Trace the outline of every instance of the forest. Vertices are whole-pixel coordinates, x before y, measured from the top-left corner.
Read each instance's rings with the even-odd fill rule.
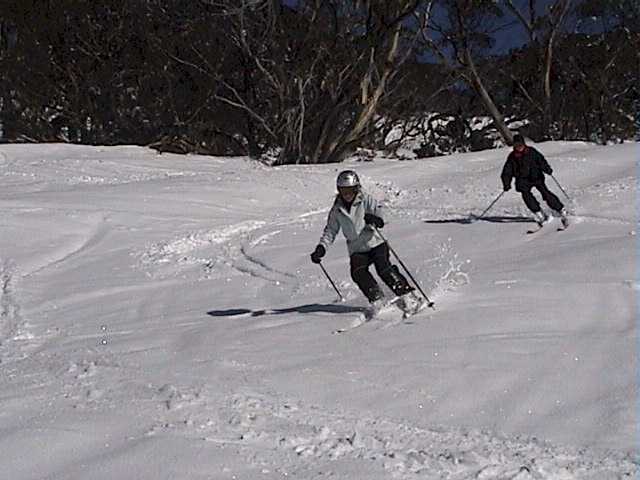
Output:
[[[0,9],[0,142],[63,142],[94,145],[137,144],[172,152],[251,157],[275,165],[338,162],[358,151],[381,150],[392,156],[410,138],[417,158],[482,149],[511,142],[514,130],[536,140],[579,140],[604,144],[634,139],[638,132],[640,103],[640,4],[635,0],[281,0],[105,0],[4,0]]]

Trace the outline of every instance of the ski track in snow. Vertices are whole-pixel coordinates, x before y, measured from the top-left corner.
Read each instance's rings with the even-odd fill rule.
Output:
[[[233,265],[236,269],[242,272],[247,273],[255,277],[261,278],[273,283],[278,284],[285,280],[295,280],[296,276],[287,272],[282,272],[270,266],[265,262],[253,256],[247,252],[247,248],[244,245],[239,248],[243,258],[249,263],[249,267],[242,266],[236,260]]]
[[[13,270],[7,260],[0,260],[0,322],[0,345],[4,345],[6,341],[10,338],[15,329],[18,315],[18,308],[13,298],[12,292]]]
[[[15,276],[16,268],[12,261],[0,259],[0,364],[9,362],[24,356],[20,349],[29,345],[33,339],[33,335],[28,331],[26,323],[22,320],[20,305],[16,297],[16,283]]]
[[[139,266],[151,271],[153,275],[161,277],[177,274],[185,269],[196,267],[202,271],[201,278],[210,278],[217,275],[222,276],[226,274],[222,266],[227,266],[243,274],[262,279],[275,284],[297,282],[296,276],[292,273],[279,270],[253,254],[251,250],[281,233],[283,227],[306,222],[307,217],[316,215],[327,210],[319,210],[296,215],[289,218],[264,221],[251,220],[219,228],[187,233],[171,241],[152,244],[142,252],[136,254]]]
[[[215,402],[201,389],[179,388],[169,385],[161,388],[158,393],[166,398],[157,401],[164,405],[165,414],[146,434],[173,434],[216,444],[219,448],[233,446],[245,455],[249,464],[262,469],[280,471],[295,478],[295,471],[312,461],[321,469],[331,471],[331,462],[343,459],[374,464],[392,479],[437,478],[441,480],[460,480],[464,479],[495,480],[571,479],[578,478],[601,479],[630,478],[638,471],[632,459],[625,455],[591,452],[587,450],[559,447],[530,438],[500,436],[488,431],[436,427],[427,429],[415,427],[394,419],[327,410],[273,394],[251,392],[237,393]]]
[[[0,168],[4,168],[8,166],[9,163],[7,157],[5,156],[7,155],[2,152],[0,152]]]
[[[108,227],[104,225],[106,218],[103,214],[93,214],[88,217],[89,225],[82,233],[77,240],[60,248],[58,252],[54,252],[45,263],[24,274],[24,278],[39,274],[48,269],[53,268],[85,252],[100,242],[108,232]]]
[[[265,221],[245,221],[217,229],[211,229],[194,232],[189,232],[170,241],[155,243],[149,246],[142,252],[134,253],[138,260],[138,266],[150,272],[152,276],[161,278],[169,276],[175,276],[185,269],[196,267],[202,271],[201,276],[207,279],[213,271],[225,264],[230,265],[236,257],[241,257],[239,244],[245,236],[265,226]],[[217,249],[212,253],[211,248]]]
[[[228,242],[241,235],[255,230],[263,226],[266,222],[258,221],[247,221],[225,227],[221,229],[213,229],[205,231],[188,233],[186,236],[182,236],[172,241],[153,244],[142,254],[142,262],[150,264],[167,263],[176,257],[183,257],[189,253],[207,246],[220,244]]]

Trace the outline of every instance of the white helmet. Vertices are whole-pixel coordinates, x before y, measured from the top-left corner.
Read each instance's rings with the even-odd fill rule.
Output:
[[[359,187],[360,183],[359,178],[355,171],[351,170],[345,170],[340,173],[337,178],[336,183],[337,187]]]

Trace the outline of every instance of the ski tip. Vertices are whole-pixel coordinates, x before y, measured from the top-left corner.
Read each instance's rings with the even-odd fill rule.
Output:
[[[433,302],[428,302],[428,306],[427,304],[428,307],[434,309],[432,310],[436,310],[435,307],[435,303]]]

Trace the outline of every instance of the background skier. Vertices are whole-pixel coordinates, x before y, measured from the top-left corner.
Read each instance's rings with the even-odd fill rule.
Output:
[[[337,234],[341,229],[346,239],[350,260],[350,269],[351,277],[375,309],[382,306],[384,294],[369,270],[370,264],[374,265],[378,275],[396,295],[403,296],[404,305],[399,305],[405,309],[416,309],[425,301],[415,293],[414,289],[400,272],[397,266],[390,263],[388,246],[374,230],[384,228],[383,208],[373,197],[362,190],[358,175],[353,170],[346,170],[339,174],[336,181],[338,192],[328,216],[327,223],[319,242],[311,256],[313,263],[320,263],[328,248],[333,242]]]
[[[550,175],[554,172],[546,159],[538,150],[525,144],[524,136],[516,134],[513,139],[513,150],[508,156],[501,174],[501,178],[505,191],[509,191],[514,177],[516,191],[520,192],[526,205],[533,213],[537,223],[542,226],[548,217],[541,208],[539,203],[531,191],[534,187],[538,190],[549,207],[555,211],[560,218],[564,227],[568,226],[567,214],[563,204],[555,194],[549,190],[545,183],[544,173]]]

